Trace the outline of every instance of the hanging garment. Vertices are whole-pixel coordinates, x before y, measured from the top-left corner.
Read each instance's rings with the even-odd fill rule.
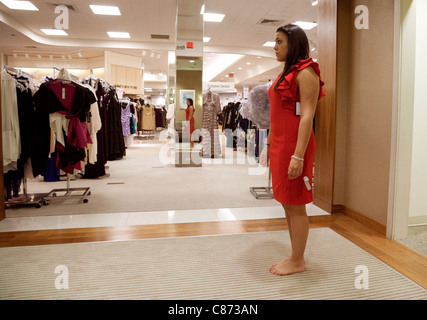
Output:
[[[3,154],[3,172],[5,173],[11,170],[17,170],[17,162],[21,153],[21,140],[19,122],[18,106],[15,79],[4,70],[1,73],[1,92],[2,132]]]
[[[108,154],[108,160],[115,160],[122,159],[126,154],[126,149],[123,137],[123,130],[121,120],[121,106],[115,89],[111,87],[105,98],[104,97],[105,101],[107,110],[107,141],[106,139]]]
[[[95,89],[88,85],[82,85],[91,91],[93,97],[92,101],[95,101],[91,105],[89,115],[87,121],[87,127],[90,137],[92,141],[92,144],[88,144],[88,161],[91,165],[97,162],[98,146],[98,142],[97,135],[98,131],[102,128],[102,124],[99,111],[98,100]]]
[[[131,135],[130,124],[130,119],[131,115],[130,108],[130,102],[129,102],[125,104],[122,103],[121,106],[122,106],[121,111],[121,119],[123,134],[124,137],[127,137]]]
[[[96,162],[93,164],[90,163],[86,164],[85,169],[84,178],[91,179],[101,177],[105,175],[106,171],[105,166],[107,162],[108,156],[107,133],[108,122],[107,115],[106,99],[104,99],[107,93],[107,89],[103,86],[105,85],[101,79],[97,79],[95,83],[97,102],[98,113],[100,118],[100,122],[101,126],[99,130],[96,135],[97,147],[97,153]]]
[[[208,92],[203,95],[202,130],[202,136],[203,138],[202,143],[203,157],[208,157],[208,158],[221,156],[221,147],[219,137],[219,131],[218,126],[217,115],[221,113],[221,107],[219,95],[209,92]]]
[[[154,131],[155,129],[156,124],[155,119],[155,115],[154,106],[147,105],[143,107],[143,113],[142,126],[142,130],[149,131]]]

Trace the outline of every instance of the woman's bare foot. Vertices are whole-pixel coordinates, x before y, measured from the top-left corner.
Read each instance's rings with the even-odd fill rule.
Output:
[[[270,272],[275,275],[281,276],[290,275],[296,273],[300,273],[305,271],[305,264],[304,260],[300,262],[295,262],[289,258],[281,262],[279,262],[275,264],[270,268]]]

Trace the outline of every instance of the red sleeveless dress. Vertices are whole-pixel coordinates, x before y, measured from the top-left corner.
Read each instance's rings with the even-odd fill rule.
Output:
[[[313,168],[316,146],[316,141],[313,131],[304,157],[303,175],[295,180],[288,179],[288,170],[292,155],[294,154],[297,142],[300,119],[295,113],[295,108],[296,102],[300,102],[300,98],[296,79],[299,71],[311,66],[319,77],[320,84],[319,99],[326,95],[323,90],[324,83],[320,76],[320,71],[318,65],[310,58],[302,61],[294,66],[292,70],[285,78],[276,91],[273,89],[280,76],[276,80],[269,90],[270,106],[271,131],[270,152],[270,163],[274,198],[283,205],[304,205],[313,202],[312,190],[308,191],[302,178],[307,177],[312,185]]]
[[[193,116],[191,120],[190,121],[190,126],[189,130],[190,136],[195,130],[195,120],[194,118],[195,108],[192,104],[192,106],[189,106],[186,110],[186,120],[189,121],[190,113],[190,108],[192,108],[193,112]]]

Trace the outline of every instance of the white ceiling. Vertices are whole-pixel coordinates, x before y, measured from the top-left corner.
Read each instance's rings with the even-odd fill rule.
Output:
[[[168,65],[168,51],[175,49],[176,0],[40,0],[31,0],[40,11],[31,11],[11,10],[0,2],[0,51],[8,55],[28,53],[32,55],[69,54],[76,58],[77,52],[81,52],[84,58],[100,56],[106,50],[138,56],[142,56],[143,49],[148,53],[143,59],[145,66],[145,72],[160,72],[167,73]],[[210,81],[231,81],[225,74],[234,73],[234,81],[237,87],[246,86],[252,87],[261,82],[276,78],[282,67],[275,59],[273,48],[262,47],[265,42],[274,40],[275,32],[278,26],[297,21],[317,21],[317,7],[313,7],[310,0],[205,0],[206,12],[226,14],[224,20],[220,23],[204,22],[204,35],[212,38],[204,47],[205,69],[210,68],[213,62],[218,61],[218,54],[241,54],[241,58],[229,66],[226,60],[219,68],[216,64],[213,68],[220,73]],[[70,11],[68,37],[46,36],[39,29],[52,28],[58,15],[53,11],[58,4],[72,6],[76,11]],[[94,15],[88,4],[117,5],[120,9],[122,16],[104,16]],[[121,31],[130,33],[132,39],[122,40],[113,40],[108,37],[107,31]],[[317,28],[306,32],[310,40],[315,45],[317,37]],[[279,20],[279,25],[259,25],[261,19]],[[152,35],[169,36],[169,40],[152,39]],[[154,57],[150,57],[151,51],[156,53]]]

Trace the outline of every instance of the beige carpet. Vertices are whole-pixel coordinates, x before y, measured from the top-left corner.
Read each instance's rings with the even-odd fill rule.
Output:
[[[9,248],[0,249],[0,299],[129,299],[220,300],[278,300],[289,299],[342,300],[359,299],[368,300],[427,299],[427,291],[423,289],[347,240],[329,229],[312,229],[310,235],[306,258],[308,266],[305,273],[284,277],[273,276],[268,270],[271,265],[289,254],[290,246],[287,232],[274,232],[232,235],[146,240],[118,242],[57,245]],[[55,268],[60,265],[68,269],[68,289],[55,289],[55,279],[65,275],[62,268],[55,274]],[[359,265],[365,266],[365,289],[356,289],[355,282],[360,275],[354,272]]]
[[[96,213],[145,212],[175,210],[210,209],[276,206],[281,205],[274,200],[257,200],[249,191],[249,187],[266,187],[268,183],[268,171],[261,175],[251,175],[249,170],[257,167],[246,160],[242,164],[237,161],[237,152],[234,152],[235,160],[233,164],[206,164],[201,168],[177,168],[173,165],[165,165],[159,159],[159,153],[163,145],[155,141],[138,141],[127,149],[127,157],[122,160],[108,162],[110,177],[103,179],[90,180],[78,179],[71,182],[71,187],[90,187],[91,192],[88,203],[84,204],[81,200],[65,199],[58,201],[53,201],[47,206],[36,209],[32,207],[14,207],[6,210],[6,217],[45,216]],[[65,181],[51,183],[34,180],[28,183],[28,193],[48,193],[54,189],[67,187]]]

